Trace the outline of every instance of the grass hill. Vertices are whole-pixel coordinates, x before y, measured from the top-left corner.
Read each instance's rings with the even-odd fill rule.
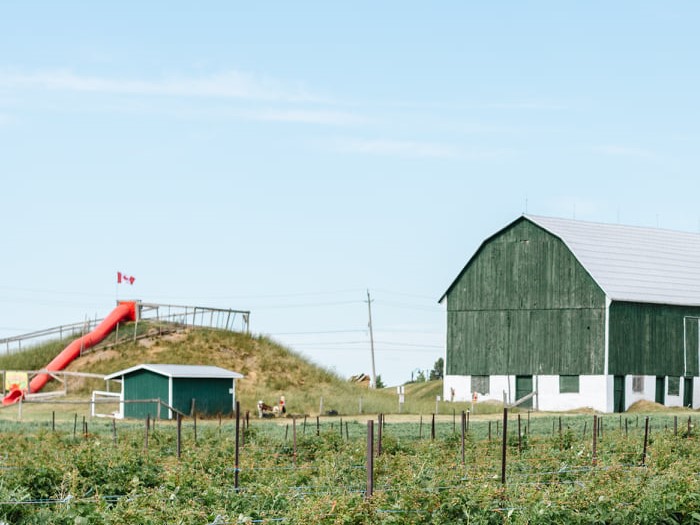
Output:
[[[107,374],[142,363],[194,364],[219,366],[242,373],[246,378],[237,382],[237,395],[243,409],[253,412],[259,399],[269,404],[275,404],[281,395],[285,396],[288,410],[294,414],[318,415],[334,410],[343,415],[399,412],[398,397],[394,388],[374,390],[352,383],[317,365],[266,337],[207,329],[189,329],[162,335],[154,327],[140,326],[148,337],[104,348],[98,348],[76,359],[66,370],[73,371]],[[68,341],[54,341],[19,353],[0,357],[0,369],[13,370],[40,370],[65,347]],[[406,402],[402,408],[402,413],[427,414],[435,412],[435,400],[442,392],[442,381],[407,385]],[[92,390],[103,390],[106,384],[99,380],[78,378],[69,380],[69,394],[87,397]],[[449,413],[467,408],[455,403],[449,405]],[[48,384],[46,390],[57,387],[56,381]],[[441,413],[448,413],[448,408],[442,405]]]

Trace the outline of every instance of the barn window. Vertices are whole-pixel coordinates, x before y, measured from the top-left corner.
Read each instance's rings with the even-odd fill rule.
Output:
[[[471,376],[471,388],[472,392],[476,392],[483,395],[490,393],[490,385],[489,376]]]
[[[644,391],[644,377],[642,376],[633,376],[632,387],[633,392],[638,393],[643,393]]]
[[[667,394],[673,396],[680,396],[680,377],[673,377],[669,376],[667,379]]]
[[[559,389],[560,393],[579,393],[579,375],[559,375]]]

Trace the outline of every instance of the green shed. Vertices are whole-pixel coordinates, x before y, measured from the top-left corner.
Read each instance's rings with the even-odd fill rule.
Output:
[[[176,416],[171,409],[159,404],[157,400],[184,414],[190,414],[194,403],[198,416],[231,415],[235,407],[235,392],[236,380],[245,377],[238,373],[214,366],[161,364],[142,364],[105,376],[109,380],[121,380],[122,386],[120,398],[120,417],[145,419],[149,415],[153,418],[158,417],[172,419]]]
[[[447,309],[447,331],[444,390],[446,400],[495,399],[546,410],[563,410],[587,406],[603,412],[623,411],[637,400],[655,401],[670,406],[700,406],[699,388],[700,374],[700,235],[676,231],[525,215],[520,217],[484,241],[440,299]]]

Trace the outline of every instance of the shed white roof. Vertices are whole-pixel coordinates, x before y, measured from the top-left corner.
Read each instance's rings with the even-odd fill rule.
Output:
[[[529,220],[561,239],[611,300],[637,302],[682,305],[700,305],[700,234],[642,227],[608,224],[526,215]]]
[[[106,376],[106,379],[115,379],[123,376],[135,371],[144,369],[167,377],[182,378],[206,378],[229,379],[242,379],[244,376],[236,372],[227,370],[216,366],[202,365],[153,364],[141,364],[114,373]]]

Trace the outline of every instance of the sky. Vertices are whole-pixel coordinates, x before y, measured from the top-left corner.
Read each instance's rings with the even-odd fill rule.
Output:
[[[482,241],[524,213],[700,232],[700,68],[697,2],[593,1],[411,2],[144,2],[92,3],[67,0],[0,3],[0,219],[0,338],[107,315],[118,299],[251,310],[251,332],[269,336],[342,377],[371,372],[367,293],[371,295],[376,371],[389,386],[403,383],[444,355],[446,314],[438,301]],[[117,271],[136,277],[133,286],[116,284]]]

